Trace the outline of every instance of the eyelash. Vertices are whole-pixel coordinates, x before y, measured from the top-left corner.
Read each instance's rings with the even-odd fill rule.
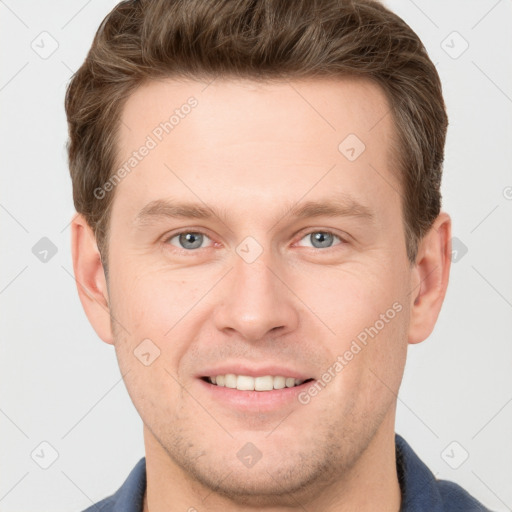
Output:
[[[197,252],[202,249],[206,249],[210,247],[202,247],[194,249],[187,249],[170,244],[170,240],[180,236],[182,234],[192,233],[195,234],[200,234],[210,239],[209,235],[203,231],[199,230],[193,230],[189,229],[189,230],[180,231],[172,234],[164,239],[164,243],[171,246],[179,252],[190,254]],[[316,233],[321,233],[325,234],[332,235],[341,242],[330,247],[322,248],[308,247],[306,248],[312,249],[316,249],[324,252],[330,249],[334,249],[338,245],[343,245],[347,243],[345,239],[333,232],[328,230],[322,230],[316,229],[305,233],[299,240],[299,241],[303,239],[309,235]]]

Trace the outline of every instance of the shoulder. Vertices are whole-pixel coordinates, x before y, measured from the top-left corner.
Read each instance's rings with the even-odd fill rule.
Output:
[[[491,512],[491,511],[469,494],[467,491],[457,484],[453,482],[445,480],[436,480],[437,489],[441,497],[445,512]]]
[[[401,512],[492,512],[460,486],[453,482],[445,480],[438,480],[403,438],[395,433],[396,459],[397,471],[402,497],[402,503]]]
[[[146,461],[143,457],[137,463],[119,489],[112,495],[92,505],[82,512],[142,512],[144,494],[146,487]]]
[[[114,510],[113,508],[116,502],[115,495],[106,498],[92,505],[82,512],[110,512]]]

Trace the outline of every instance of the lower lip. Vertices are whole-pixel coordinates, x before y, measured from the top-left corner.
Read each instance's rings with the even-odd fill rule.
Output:
[[[214,385],[198,378],[199,383],[206,392],[214,399],[229,407],[248,412],[268,412],[288,406],[294,403],[300,405],[298,395],[315,382],[314,380],[306,382],[300,385],[291,388],[275,389],[271,391],[242,391],[235,388]]]

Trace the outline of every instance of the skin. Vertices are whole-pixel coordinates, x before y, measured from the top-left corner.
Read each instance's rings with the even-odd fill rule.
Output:
[[[114,346],[128,392],[143,421],[147,468],[147,489],[144,510],[273,511],[311,510],[334,511],[399,511],[400,503],[394,441],[396,398],[402,378],[408,345],[425,340],[433,329],[445,295],[450,267],[451,218],[443,211],[419,245],[417,259],[412,265],[407,259],[401,207],[401,186],[390,159],[394,127],[385,96],[378,86],[360,79],[345,78],[333,80],[317,79],[267,84],[220,78],[209,84],[168,79],[145,84],[128,99],[122,114],[119,137],[119,162],[124,162],[160,122],[194,95],[199,104],[116,187],[110,222],[108,269],[108,287],[93,232],[80,214],[72,222],[73,263],[80,297],[88,318],[102,340]],[[294,400],[272,410],[240,410],[213,398],[197,375],[206,367],[227,362],[273,363],[300,370],[318,381],[363,329],[370,327],[396,302],[402,309],[306,406]],[[311,200],[322,203],[339,197],[350,198],[372,210],[372,219],[351,215],[298,218],[286,214],[289,208]],[[223,213],[208,219],[173,218],[163,215],[136,220],[143,207],[156,200],[198,202]],[[350,132],[365,142],[366,150],[352,163],[337,148]],[[133,354],[138,345],[148,337],[160,349],[160,356],[147,367]],[[251,264],[238,255],[237,246],[250,235],[264,250]],[[248,469],[236,455],[248,441],[258,448],[262,458]],[[175,233],[204,231],[201,249],[184,249]],[[311,235],[320,231],[336,234],[322,246],[315,246]]]

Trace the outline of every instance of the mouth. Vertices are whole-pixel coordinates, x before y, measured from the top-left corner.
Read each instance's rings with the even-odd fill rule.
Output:
[[[277,390],[283,390],[287,388],[295,388],[314,380],[313,378],[303,379],[299,379],[291,377],[267,375],[257,376],[255,377],[246,375],[226,374],[221,374],[213,376],[204,376],[200,379],[213,386],[234,389],[240,391],[250,391],[267,392]]]

